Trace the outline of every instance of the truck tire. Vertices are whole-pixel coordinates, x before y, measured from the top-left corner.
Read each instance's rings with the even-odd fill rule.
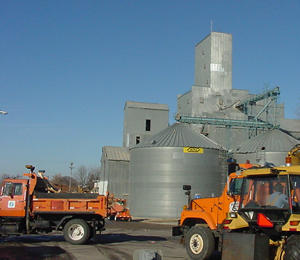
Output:
[[[287,243],[285,247],[285,251],[284,260],[299,260],[300,258],[300,236],[291,236],[287,241]]]
[[[190,258],[194,260],[205,260],[209,259],[213,252],[215,247],[215,241],[212,233],[211,230],[205,227],[198,226],[194,226],[186,233],[185,240],[185,244],[186,250]]]
[[[64,227],[64,229],[63,231],[65,240],[70,243],[76,245],[84,244],[85,243],[89,240],[90,236],[90,228],[88,224],[82,219],[73,219],[69,221],[68,221]]]

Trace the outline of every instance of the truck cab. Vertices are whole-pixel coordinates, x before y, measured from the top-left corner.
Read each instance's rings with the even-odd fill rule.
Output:
[[[178,226],[172,228],[173,236],[183,236],[187,252],[191,259],[208,259],[216,248],[220,236],[220,232],[223,222],[227,216],[228,212],[234,212],[238,209],[242,180],[242,176],[240,172],[236,172],[229,175],[221,196],[208,198],[188,199],[188,204],[184,206]],[[190,196],[190,185],[183,185],[187,195]]]
[[[226,217],[228,212],[236,211],[238,207],[239,199],[238,201],[242,181],[240,177],[239,173],[232,173],[229,177],[221,195],[222,196],[216,197],[202,198],[194,199],[190,201],[189,205],[185,205],[182,211],[179,226],[185,227],[185,226],[189,227],[193,226],[197,224],[207,224],[211,230],[216,230]]]
[[[25,217],[26,209],[26,196],[27,192],[28,180],[24,179],[5,179],[1,187],[0,194],[0,217],[21,217],[19,218]]]

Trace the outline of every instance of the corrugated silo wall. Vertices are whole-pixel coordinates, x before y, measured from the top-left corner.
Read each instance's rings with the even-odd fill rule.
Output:
[[[237,161],[237,163],[244,163],[247,161],[245,160],[250,160],[251,163],[256,164],[264,164],[265,162],[272,163],[276,166],[280,166],[285,164],[285,158],[287,155],[288,151],[286,152],[267,152],[263,153],[261,152],[257,153],[253,153],[241,154],[237,153],[233,156]]]
[[[108,190],[109,192],[114,194],[116,198],[123,198],[127,199],[128,192],[129,186],[128,188],[129,182],[128,184],[129,176],[129,162],[127,161],[116,161],[108,160],[110,161],[106,161],[106,173],[105,173],[108,178]]]
[[[141,217],[178,218],[187,199],[182,188],[183,184],[188,184],[192,185],[192,196],[199,194],[203,197],[219,196],[223,190],[227,174],[226,155],[225,151],[221,151],[214,149],[205,149],[203,154],[184,153],[182,147],[152,147],[150,148],[134,148],[130,150],[131,156],[130,166],[129,191],[130,193],[128,199],[130,211],[134,217]]]

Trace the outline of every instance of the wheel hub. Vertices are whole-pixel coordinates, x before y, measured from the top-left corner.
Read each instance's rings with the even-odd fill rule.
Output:
[[[190,242],[190,247],[191,251],[195,254],[200,254],[203,249],[203,241],[202,237],[198,234],[195,234],[191,237]]]
[[[69,231],[69,235],[72,239],[73,240],[79,240],[83,237],[84,233],[84,230],[82,226],[77,224],[73,224],[75,225],[70,226]]]

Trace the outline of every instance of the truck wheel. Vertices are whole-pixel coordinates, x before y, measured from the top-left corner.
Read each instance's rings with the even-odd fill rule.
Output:
[[[286,245],[285,250],[284,260],[296,260],[300,259],[300,236],[293,236],[289,238]]]
[[[185,244],[187,252],[191,259],[198,260],[202,260],[209,259],[213,252],[215,247],[215,243],[214,238],[210,229],[206,228],[207,227],[194,226],[186,233],[185,240]]]
[[[88,225],[84,220],[80,219],[72,219],[64,226],[64,230],[63,231],[65,240],[72,244],[76,245],[83,244],[90,238],[90,229]]]

